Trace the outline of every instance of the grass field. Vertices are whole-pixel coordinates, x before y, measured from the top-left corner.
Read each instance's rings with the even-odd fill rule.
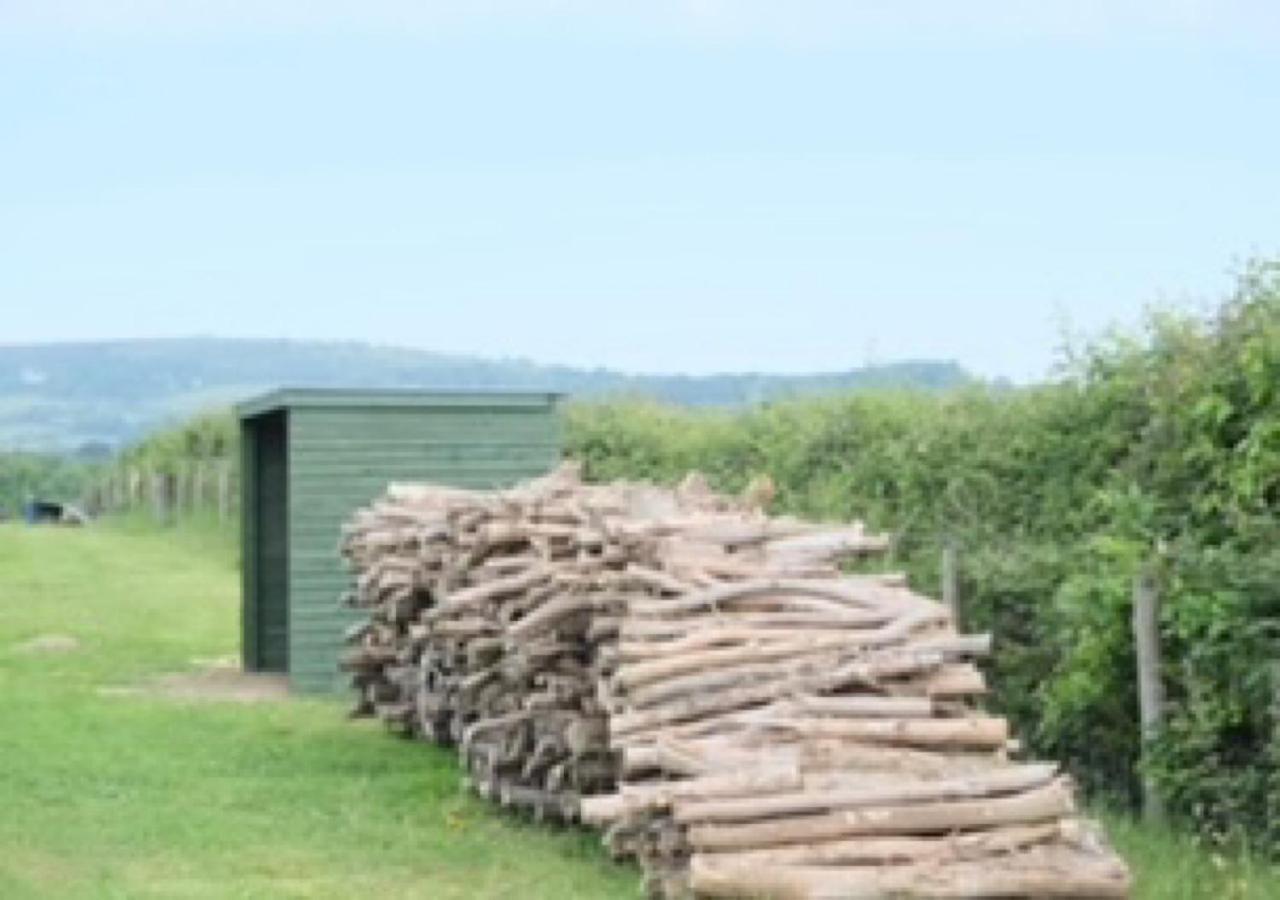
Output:
[[[459,790],[459,775],[448,752],[388,737],[379,727],[346,722],[341,704],[315,701],[244,705],[103,694],[102,687],[138,684],[159,673],[189,669],[195,659],[233,654],[237,645],[237,583],[231,555],[220,541],[206,547],[202,531],[165,535],[98,527],[79,531],[0,527],[0,898],[52,897],[261,898],[598,898],[639,896],[636,870],[607,862],[591,835],[533,827],[492,811]],[[29,653],[14,648],[34,637],[52,634],[75,636],[81,647],[68,653]]]
[[[458,790],[459,774],[448,752],[390,738],[374,725],[348,723],[338,703],[296,700],[252,705],[174,700],[112,689],[145,685],[157,675],[192,669],[198,660],[235,654],[238,636],[235,555],[225,536],[198,526],[160,534],[143,527],[100,526],[79,531],[0,527],[0,898],[52,897],[261,898],[319,897],[438,898],[639,898],[637,872],[608,862],[590,834],[535,827],[490,809]],[[1272,898],[1280,896],[1280,872],[1248,860],[1220,860],[1184,839],[1114,818],[1113,835],[1138,872],[1139,898]],[[73,636],[80,646],[66,652],[32,652],[19,647],[36,636]]]

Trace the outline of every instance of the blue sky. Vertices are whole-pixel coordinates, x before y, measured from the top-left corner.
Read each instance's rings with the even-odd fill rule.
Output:
[[[836,369],[902,358],[953,357],[980,374],[1032,380],[1048,371],[1063,335],[1133,324],[1152,302],[1198,307],[1230,291],[1232,272],[1250,255],[1280,253],[1280,4],[1183,0],[1044,3],[613,2],[214,2],[0,1],[0,342],[204,334],[364,340],[455,352],[652,371]]]

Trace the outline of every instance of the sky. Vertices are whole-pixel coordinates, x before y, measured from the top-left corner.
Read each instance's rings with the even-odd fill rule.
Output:
[[[790,2],[692,0],[222,1],[0,0],[0,343],[201,335],[367,341],[440,351],[652,372],[836,370],[909,358],[955,359],[979,375],[1032,381],[1052,370],[1063,342],[1136,325],[1152,304],[1201,309],[1231,292],[1233,276],[1250,256],[1280,254],[1280,3],[1221,0]]]

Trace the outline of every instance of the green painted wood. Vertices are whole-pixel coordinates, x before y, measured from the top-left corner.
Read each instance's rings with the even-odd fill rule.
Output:
[[[461,428],[452,428],[446,435],[432,436],[411,435],[399,438],[389,437],[380,441],[381,446],[388,451],[399,449],[416,452],[464,448],[469,451],[481,452],[491,449],[527,448],[530,440],[511,436],[509,432],[498,436],[492,435],[489,428],[475,429],[476,437],[467,439]],[[325,455],[340,454],[345,451],[358,456],[366,451],[364,439],[341,436],[328,437],[316,436],[312,436],[304,441],[299,441],[295,449],[298,454],[316,453]],[[539,428],[529,427],[530,434],[537,436],[547,431],[539,422]]]
[[[555,432],[549,430],[547,424],[532,413],[497,414],[480,411],[468,413],[418,413],[435,418],[435,422],[424,422],[421,427],[405,419],[412,418],[394,410],[352,411],[308,410],[310,420],[306,431],[298,436],[299,446],[330,446],[336,442],[361,442],[371,436],[398,442],[442,443],[451,441],[460,443],[487,442],[497,440],[518,441],[524,443],[555,439]]]
[[[252,671],[288,671],[289,570],[287,448],[287,413],[278,412],[246,421],[242,427],[244,452],[243,502],[245,533],[244,606],[245,666]]]
[[[429,409],[452,408],[498,408],[507,409],[527,407],[541,410],[554,405],[561,395],[549,392],[507,391],[426,391],[410,389],[353,390],[308,388],[279,390],[249,400],[236,408],[241,419],[248,418],[283,409],[296,409],[308,407],[345,407],[364,408],[379,407]]]
[[[260,644],[257,623],[257,611],[260,600],[257,588],[258,511],[256,505],[257,478],[256,459],[256,430],[253,420],[242,420],[240,424],[241,472],[240,485],[241,536],[242,544],[242,604],[241,619],[242,641],[242,667],[247,671],[260,671]]]
[[[330,692],[344,690],[346,679],[337,669],[343,631],[361,615],[340,606],[339,599],[350,587],[350,577],[337,552],[343,526],[355,510],[381,495],[391,481],[421,481],[476,488],[502,487],[547,472],[560,457],[561,433],[553,395],[450,395],[442,402],[437,395],[422,395],[417,402],[406,402],[402,393],[391,396],[321,392],[303,397],[290,392],[241,407],[248,434],[249,424],[272,418],[265,410],[288,409],[288,428],[283,468],[272,469],[267,455],[247,457],[245,483],[283,478],[287,512],[283,519],[286,528],[288,612],[287,661],[293,688],[302,692]],[[246,539],[259,545],[258,566],[270,532],[259,508],[246,518]],[[249,606],[249,578],[246,574],[246,613]],[[252,636],[246,624],[246,654]],[[246,552],[246,573],[251,566],[251,554]]]
[[[301,472],[323,473],[337,469],[376,471],[377,466],[388,465],[420,468],[428,464],[442,469],[455,468],[465,473],[469,470],[479,474],[509,466],[524,466],[530,461],[545,458],[550,452],[553,456],[557,446],[549,442],[539,442],[526,448],[506,450],[502,452],[457,450],[446,453],[412,450],[376,451],[359,455],[345,454],[293,452],[292,460]]]
[[[360,615],[339,605],[339,597],[350,588],[349,576],[337,553],[341,527],[356,508],[379,496],[391,480],[428,481],[468,487],[499,487],[545,472],[559,457],[560,430],[552,395],[451,395],[351,392],[285,392],[247,404],[241,410],[245,436],[245,659],[267,660],[269,637],[279,637],[279,622],[270,621],[270,595],[286,594],[286,647],[271,658],[287,663],[294,688],[301,691],[339,691],[346,680],[336,669],[342,633]],[[271,420],[285,421],[279,410],[287,410],[287,432],[280,440],[271,435]]]

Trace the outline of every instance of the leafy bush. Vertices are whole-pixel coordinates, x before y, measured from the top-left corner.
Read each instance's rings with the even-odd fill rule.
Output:
[[[1280,850],[1280,645],[1280,530],[1275,517],[1280,496],[1280,263],[1248,266],[1234,295],[1210,319],[1154,313],[1140,337],[1114,337],[1085,349],[1055,383],[1022,390],[967,388],[946,394],[880,393],[776,403],[736,413],[687,411],[641,402],[577,405],[570,409],[569,453],[584,460],[590,477],[674,479],[690,468],[702,469],[721,489],[738,490],[758,473],[769,473],[777,486],[776,509],[819,518],[860,517],[897,535],[894,560],[925,590],[937,590],[939,549],[945,539],[963,546],[963,586],[968,624],[993,631],[999,648],[990,669],[995,701],[1013,720],[1033,751],[1063,759],[1090,790],[1128,803],[1136,799],[1140,742],[1130,621],[1132,579],[1142,565],[1156,565],[1165,599],[1161,618],[1169,727],[1148,763],[1173,812],[1213,840],[1245,839]]]
[[[228,411],[214,411],[195,418],[179,427],[157,432],[121,453],[120,464],[124,466],[135,466],[163,473],[174,474],[181,465],[198,460],[229,460],[238,463],[239,434],[235,417]]]

